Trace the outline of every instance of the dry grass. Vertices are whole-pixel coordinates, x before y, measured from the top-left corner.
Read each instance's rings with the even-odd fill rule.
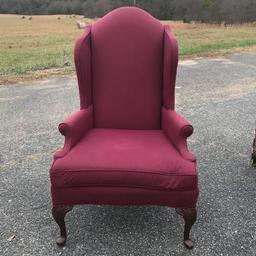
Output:
[[[30,21],[27,16],[24,20],[18,15],[0,15],[0,84],[4,84],[21,80],[28,78],[47,76],[51,75],[51,71],[42,71],[51,69],[55,74],[57,69],[60,74],[72,73],[74,71],[73,58],[73,49],[75,39],[83,32],[76,27],[76,20],[83,20],[88,24],[93,21],[89,19],[85,19],[81,16],[56,15],[48,16],[33,16]],[[256,42],[256,24],[248,24],[233,26],[224,26],[205,24],[185,24],[180,22],[162,21],[166,24],[171,24],[173,31],[178,39],[181,57],[194,56],[208,56],[229,53],[250,47],[250,49],[255,50]]]
[[[0,45],[0,75],[21,74],[31,71],[56,67],[60,67],[69,65],[72,66],[72,57],[74,41],[82,31],[78,30],[75,25],[76,19],[58,15],[56,16],[33,16],[33,20],[25,19],[21,19],[20,16],[14,15],[0,15],[0,34],[1,38]],[[58,17],[62,18],[59,21]]]
[[[194,55],[205,56],[227,52],[231,53],[233,49],[234,51],[241,50],[241,48],[246,48],[256,46],[256,23],[252,23],[239,25],[228,25],[228,26],[213,24],[186,24],[179,22],[164,22],[164,23],[170,24],[175,34],[178,39],[180,51],[180,56],[189,56]]]

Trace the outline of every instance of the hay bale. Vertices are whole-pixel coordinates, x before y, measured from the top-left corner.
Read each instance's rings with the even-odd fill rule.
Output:
[[[82,29],[86,27],[86,24],[84,22],[77,20],[76,22],[78,29]]]
[[[67,67],[71,66],[71,63],[69,61],[65,61],[67,62],[64,62],[63,67]]]

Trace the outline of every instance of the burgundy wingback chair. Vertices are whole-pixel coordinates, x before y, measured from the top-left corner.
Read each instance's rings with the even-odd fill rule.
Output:
[[[55,152],[53,162],[50,171],[53,216],[60,228],[60,236],[57,240],[57,245],[64,245],[66,241],[65,215],[76,204],[140,205],[162,205],[176,208],[177,213],[183,216],[185,222],[184,237],[184,243],[188,248],[192,248],[193,244],[189,236],[190,230],[196,219],[196,206],[198,195],[198,178],[196,170],[196,157],[188,150],[186,140],[193,132],[193,126],[174,110],[175,84],[178,56],[177,42],[168,27],[163,25],[145,11],[134,7],[124,7],[115,10],[85,29],[81,37],[77,40],[74,53],[80,96],[80,110],[71,116],[59,125],[59,132],[66,137],[63,149]]]

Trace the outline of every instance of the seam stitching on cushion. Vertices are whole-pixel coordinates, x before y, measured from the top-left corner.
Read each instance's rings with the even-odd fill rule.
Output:
[[[59,169],[55,170],[52,170],[53,174],[55,172],[80,172],[84,171],[89,172],[107,172],[131,172],[147,174],[157,174],[167,176],[197,176],[197,174],[188,174],[170,173],[163,173],[156,171],[157,172],[147,171],[143,171],[131,170],[113,169],[104,169],[98,170],[100,169],[95,169],[89,168],[91,169],[85,169],[67,170],[68,169],[63,170]]]
[[[165,188],[158,186],[149,186],[131,185],[127,185],[125,184],[120,186],[120,184],[116,185],[111,183],[105,183],[101,186],[100,184],[96,183],[89,183],[91,184],[81,185],[70,185],[60,186],[56,186],[54,187],[62,188],[79,187],[120,187],[131,188],[129,187],[136,188],[145,188],[154,190],[167,191],[191,191],[193,190],[188,190],[184,188],[180,187],[180,188],[171,189]],[[189,186],[188,189],[192,189],[193,187]],[[195,187],[196,189],[196,186]]]

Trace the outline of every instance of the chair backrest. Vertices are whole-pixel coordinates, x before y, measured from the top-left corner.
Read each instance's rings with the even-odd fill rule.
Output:
[[[114,10],[92,25],[85,28],[84,32],[77,41],[74,53],[79,89],[81,110],[93,104],[94,127],[124,129],[157,129],[161,128],[161,104],[167,109],[174,109],[175,103],[175,85],[178,57],[178,49],[177,42],[170,30],[169,26],[163,26],[160,22],[144,11],[138,8],[132,7],[125,7]]]
[[[163,56],[163,48],[164,28],[159,21],[146,12],[138,8],[130,7],[123,7],[113,11],[92,25],[91,30],[92,72],[92,99],[94,111],[94,126],[104,128],[131,129],[160,129],[160,114],[162,102]]]

